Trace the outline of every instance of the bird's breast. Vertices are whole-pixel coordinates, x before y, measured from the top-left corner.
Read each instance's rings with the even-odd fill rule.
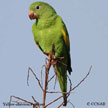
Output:
[[[53,43],[55,46],[56,47],[60,42],[60,32],[58,30],[52,29],[44,29],[46,30],[41,30],[37,32],[36,38],[38,39],[38,42],[40,46],[44,52],[50,52],[52,48]]]

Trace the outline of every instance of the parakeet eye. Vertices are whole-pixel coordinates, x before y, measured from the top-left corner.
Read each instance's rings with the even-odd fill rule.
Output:
[[[41,6],[36,6],[36,9],[39,9],[40,7]]]

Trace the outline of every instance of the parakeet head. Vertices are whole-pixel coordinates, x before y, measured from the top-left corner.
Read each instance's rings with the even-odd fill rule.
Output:
[[[55,10],[48,4],[44,2],[35,2],[31,4],[29,8],[29,15],[30,19],[36,19],[47,18],[55,14],[56,14]]]

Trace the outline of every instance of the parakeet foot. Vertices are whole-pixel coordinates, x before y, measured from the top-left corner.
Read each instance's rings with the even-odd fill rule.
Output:
[[[58,61],[58,64],[60,60],[64,59],[64,57],[57,57],[54,55],[52,55],[52,59],[51,63],[53,66],[54,68],[57,63]]]

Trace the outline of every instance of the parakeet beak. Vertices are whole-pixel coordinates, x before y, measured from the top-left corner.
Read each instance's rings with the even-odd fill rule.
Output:
[[[37,15],[32,11],[29,11],[29,18],[32,19],[30,20],[37,19]]]

